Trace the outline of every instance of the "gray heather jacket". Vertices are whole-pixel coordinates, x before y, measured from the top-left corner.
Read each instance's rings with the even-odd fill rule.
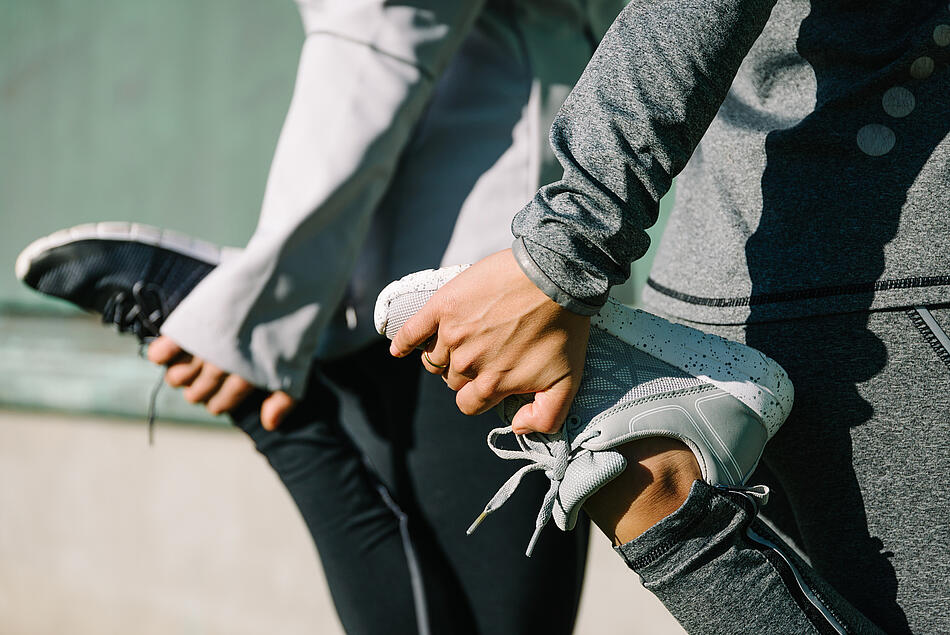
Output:
[[[950,5],[944,0],[634,0],[615,22],[555,121],[550,139],[565,170],[563,180],[543,188],[514,220],[515,252],[523,269],[552,299],[580,313],[593,313],[604,301],[609,287],[627,278],[629,263],[644,254],[648,242],[643,230],[656,220],[658,201],[679,171],[675,204],[643,298],[652,310],[707,323],[732,323],[950,301]]]
[[[409,3],[380,0],[298,0],[306,33],[294,95],[274,158],[257,229],[246,248],[234,252],[175,309],[161,330],[187,349],[260,386],[301,396],[314,353],[332,356],[354,349],[376,335],[372,327],[372,302],[385,283],[415,270],[477,260],[510,244],[510,219],[540,185],[558,179],[562,173],[545,138],[554,116],[625,0],[415,0]]]

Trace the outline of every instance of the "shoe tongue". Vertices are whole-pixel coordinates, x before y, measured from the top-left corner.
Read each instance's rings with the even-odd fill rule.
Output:
[[[574,454],[559,485],[557,498],[552,513],[552,517],[558,527],[565,531],[573,529],[580,511],[584,502],[603,485],[617,477],[626,467],[627,463],[623,456],[613,450],[606,450],[595,452],[585,451]]]
[[[504,398],[495,408],[496,413],[506,424],[511,425],[515,415],[523,406],[533,402],[534,398],[534,394],[517,394]]]
[[[561,431],[551,434],[547,434],[536,432],[520,435],[517,438],[519,443],[526,452],[533,454],[552,455],[556,453],[555,446],[560,443],[566,445],[566,440]]]

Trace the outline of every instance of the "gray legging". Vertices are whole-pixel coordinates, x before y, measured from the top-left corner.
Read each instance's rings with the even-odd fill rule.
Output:
[[[691,633],[789,633],[834,632],[833,621],[851,632],[950,633],[950,606],[946,601],[950,572],[950,490],[945,486],[950,466],[950,350],[950,308],[934,308],[856,313],[738,326],[699,326],[763,350],[783,365],[796,386],[796,402],[790,418],[766,448],[761,471],[752,480],[772,485],[774,496],[761,514],[809,559],[810,568],[759,520],[753,520],[751,506],[741,495],[697,484],[681,509],[618,551]]]
[[[339,616],[348,634],[473,633],[522,635],[526,633],[570,634],[579,602],[588,539],[587,522],[574,532],[545,531],[532,558],[525,558],[522,546],[534,527],[535,515],[548,483],[540,475],[471,537],[464,531],[512,470],[508,462],[498,460],[485,445],[485,435],[499,422],[493,413],[473,418],[459,414],[452,393],[439,378],[424,372],[417,360],[397,360],[389,356],[384,342],[335,362],[321,364],[312,376],[307,397],[275,433],[262,430],[258,414],[262,393],[254,394],[233,415],[234,423],[249,434],[289,489],[316,543]]]

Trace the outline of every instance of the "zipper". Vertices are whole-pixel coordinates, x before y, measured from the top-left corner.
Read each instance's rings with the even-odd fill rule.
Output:
[[[746,531],[747,536],[753,541],[771,550],[779,556],[791,572],[803,596],[817,611],[837,635],[847,635],[847,630],[834,615],[828,607],[819,599],[808,585],[799,571],[788,557],[771,541],[757,534],[750,526]]]
[[[746,536],[755,543],[775,553],[789,570],[800,592],[800,597],[809,603],[836,635],[847,635],[848,631],[827,606],[818,597],[808,584],[798,569],[776,544],[753,530],[751,524],[746,529]],[[750,517],[754,519],[758,513],[759,507],[767,502],[769,493],[769,487],[762,485],[748,487],[715,486],[720,490],[740,495],[752,507]],[[787,589],[791,595],[795,591],[791,588]],[[806,617],[811,621],[810,615],[806,612]],[[816,628],[821,625],[815,624]]]
[[[950,369],[950,338],[943,330],[936,321],[930,311],[925,306],[919,306],[911,309],[907,310],[907,314],[920,332],[924,339],[931,347],[934,351],[939,359]]]

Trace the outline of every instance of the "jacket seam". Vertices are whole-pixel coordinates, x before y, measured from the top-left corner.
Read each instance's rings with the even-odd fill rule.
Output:
[[[435,74],[430,70],[411,59],[385,51],[375,44],[346,35],[327,30],[316,30],[307,32],[306,36],[317,35],[322,35],[332,37],[354,44],[361,45],[381,55],[413,67],[419,71],[425,79],[431,82],[435,82]]]

